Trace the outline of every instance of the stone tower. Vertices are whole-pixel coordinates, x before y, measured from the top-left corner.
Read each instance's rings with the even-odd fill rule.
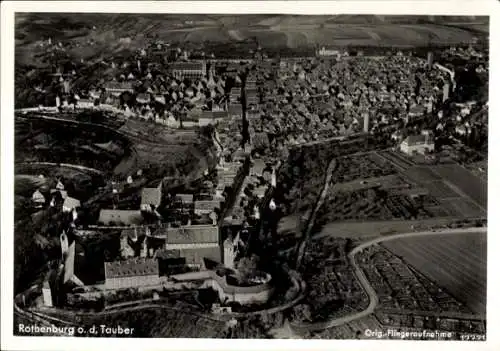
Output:
[[[74,239],[70,244],[68,237],[64,231],[63,232],[60,237],[61,245],[62,261],[64,265],[64,273],[63,284],[70,280],[74,279],[74,272],[75,250],[75,243]]]
[[[61,256],[64,263],[64,261],[68,253],[69,247],[68,238],[64,230],[60,236],[61,250]]]
[[[274,167],[273,167],[272,171],[271,180],[271,186],[275,188],[276,188],[277,184],[276,175],[276,171]]]
[[[148,247],[147,242],[148,237],[146,236],[143,241],[142,244],[140,252],[140,257],[147,257],[148,253]]]
[[[224,254],[223,260],[224,265],[228,268],[234,268],[234,262],[236,254],[236,252],[233,240],[232,235],[229,235],[227,239],[224,242],[223,246]]]

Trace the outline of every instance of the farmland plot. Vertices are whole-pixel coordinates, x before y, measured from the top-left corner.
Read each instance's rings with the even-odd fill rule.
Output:
[[[394,240],[383,243],[385,247],[395,254],[402,257],[407,262],[430,279],[446,290],[456,298],[464,303],[474,312],[480,314],[486,314],[486,272],[487,268],[486,259],[486,244],[487,240],[486,233],[471,233],[458,235],[446,234],[429,237],[413,237]]]
[[[440,165],[432,168],[433,171],[444,179],[452,183],[481,207],[486,208],[487,206],[487,182],[486,182],[475,176],[468,170],[456,164],[450,165]]]
[[[353,221],[347,221],[331,222],[324,225],[321,230],[318,236],[328,236],[356,238],[362,238],[399,233],[412,232],[415,230],[430,230],[430,228],[438,226],[446,226],[449,222],[449,218],[444,217],[440,217],[434,218],[414,220],[389,220],[385,221],[381,220]]]
[[[467,217],[479,217],[487,215],[480,207],[471,200],[459,198],[460,199],[449,199],[441,200],[442,204],[454,213],[460,216]]]
[[[435,181],[431,182],[425,183],[425,186],[429,191],[434,196],[439,199],[454,198],[459,198],[460,196],[442,181]]]
[[[405,172],[405,175],[412,179],[417,180],[420,182],[428,183],[427,182],[440,180],[440,177],[429,169],[429,167],[423,167],[417,166],[409,169]]]

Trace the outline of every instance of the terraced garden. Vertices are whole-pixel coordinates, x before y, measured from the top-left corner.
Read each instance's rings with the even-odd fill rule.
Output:
[[[364,189],[353,192],[336,192],[328,197],[319,211],[316,223],[319,226],[336,221],[361,220],[387,220],[404,219],[408,220],[417,219],[425,219],[434,217],[435,213],[427,207],[434,205],[431,198],[425,196],[414,199],[408,196],[402,195],[390,195],[387,191],[379,189]]]
[[[332,184],[347,182],[358,179],[362,179],[387,176],[396,173],[395,168],[388,162],[377,157],[370,153],[353,155],[337,158],[337,167],[332,178]]]

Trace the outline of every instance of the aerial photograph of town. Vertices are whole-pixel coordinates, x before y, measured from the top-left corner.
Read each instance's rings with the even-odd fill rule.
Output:
[[[119,338],[325,339],[381,339],[486,341],[489,24],[488,16],[231,14],[15,13],[14,200],[14,335]]]

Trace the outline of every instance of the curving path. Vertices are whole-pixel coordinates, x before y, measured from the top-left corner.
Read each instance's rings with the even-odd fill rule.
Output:
[[[19,162],[21,163],[16,163],[16,165],[23,166],[37,165],[44,166],[52,166],[69,168],[80,171],[85,172],[93,173],[97,175],[103,176],[104,172],[96,169],[84,166],[72,164],[65,163],[43,162]]]
[[[152,147],[167,147],[170,145],[166,143],[159,143],[147,140],[133,134],[115,129],[102,124],[88,122],[78,121],[74,119],[55,117],[48,116],[40,114],[29,116],[29,118],[36,118],[51,121],[61,122],[78,125],[94,127],[95,128],[101,128],[110,132],[115,133],[126,139],[130,141],[137,141]],[[26,117],[20,116],[19,118],[28,118]]]
[[[473,228],[451,229],[445,229],[441,230],[403,233],[387,236],[383,236],[372,239],[361,244],[354,248],[348,255],[349,261],[353,268],[357,279],[369,297],[369,304],[364,310],[338,318],[333,319],[325,322],[315,323],[291,324],[292,328],[298,332],[307,332],[323,330],[329,328],[342,325],[367,316],[373,313],[378,303],[378,296],[354,258],[356,254],[371,246],[382,242],[409,237],[420,236],[440,235],[444,234],[455,235],[472,233],[477,232],[487,232],[487,227],[471,227]]]

